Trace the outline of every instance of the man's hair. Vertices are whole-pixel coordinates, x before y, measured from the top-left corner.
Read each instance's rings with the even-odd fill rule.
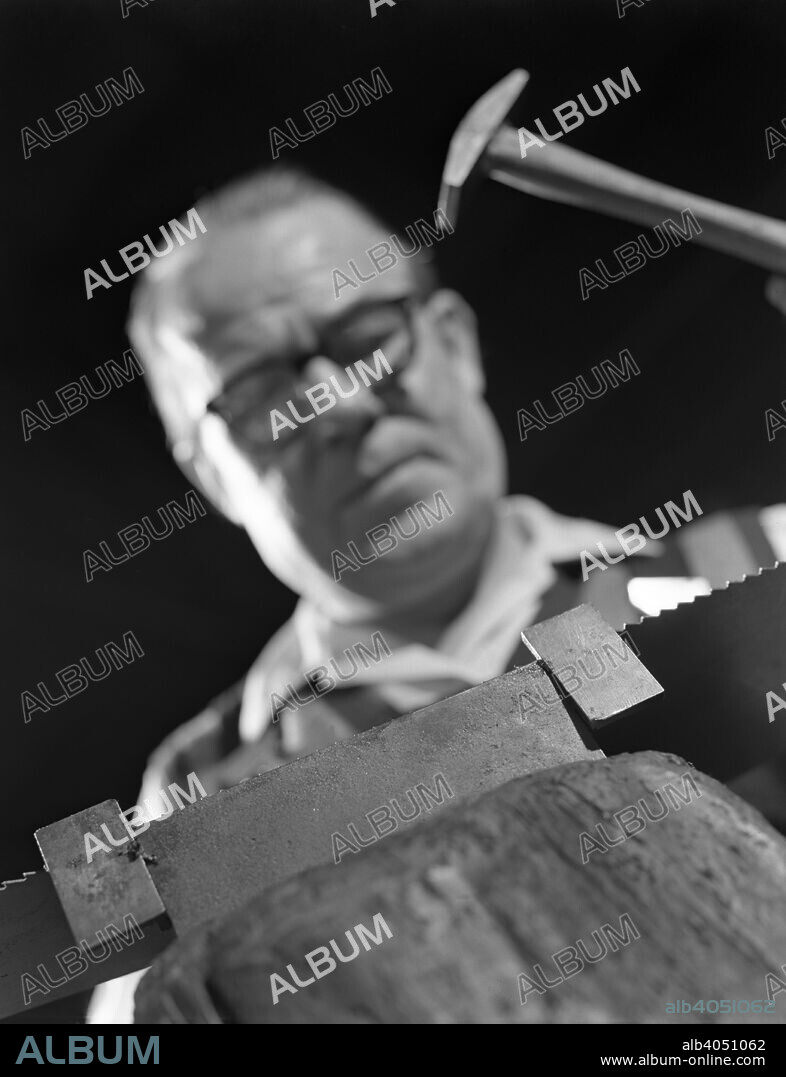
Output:
[[[184,406],[182,376],[161,332],[166,312],[183,299],[182,269],[205,255],[205,251],[218,231],[246,221],[256,221],[310,201],[326,200],[341,204],[368,222],[383,235],[390,234],[390,227],[351,195],[301,170],[283,166],[274,166],[241,178],[198,200],[195,207],[205,226],[206,234],[198,243],[177,249],[160,261],[153,259],[133,291],[127,327],[128,335],[142,364],[150,394],[163,424],[170,446],[176,449],[190,433],[191,421]],[[424,297],[433,292],[437,282],[429,254],[421,249],[410,262],[417,295]]]

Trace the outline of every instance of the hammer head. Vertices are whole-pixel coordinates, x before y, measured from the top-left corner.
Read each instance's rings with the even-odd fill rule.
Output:
[[[445,166],[443,172],[438,206],[455,228],[460,193],[470,180],[477,168],[489,143],[507,117],[520,95],[529,78],[529,73],[522,69],[515,69],[487,91],[467,112],[452,137]]]

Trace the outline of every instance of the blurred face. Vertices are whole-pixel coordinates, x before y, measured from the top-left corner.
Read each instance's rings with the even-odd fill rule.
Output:
[[[364,252],[385,238],[375,224],[338,201],[316,200],[256,222],[208,234],[209,246],[182,274],[183,305],[172,313],[166,336],[178,352],[179,374],[194,428],[194,464],[208,493],[232,519],[244,526],[266,563],[286,584],[327,607],[403,611],[453,583],[478,562],[489,536],[493,505],[505,488],[504,455],[497,427],[482,399],[483,382],[473,315],[458,294],[442,289],[420,304],[407,259],[354,288],[345,285],[336,299],[332,272],[352,259],[365,277],[373,272]],[[396,516],[408,533],[414,527],[406,512],[420,500],[433,507],[440,490],[454,513],[377,557],[365,534]],[[345,368],[360,359],[382,374],[343,399],[329,382],[332,374],[347,393],[354,388]],[[350,541],[369,563],[334,580],[334,551],[346,554]],[[337,402],[317,415],[303,390],[327,382]],[[389,359],[392,375],[371,358],[377,348]]]

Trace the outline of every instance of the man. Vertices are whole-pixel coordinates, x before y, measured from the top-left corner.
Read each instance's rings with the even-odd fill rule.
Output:
[[[474,314],[457,292],[439,287],[423,250],[403,253],[394,266],[336,294],[334,273],[391,233],[345,194],[295,171],[281,169],[240,181],[197,206],[206,234],[152,264],[134,298],[130,331],[177,462],[220,512],[245,529],[268,568],[301,597],[291,620],[268,642],[246,679],[166,740],[153,756],[144,780],[143,799],[195,770],[208,793],[500,674],[530,659],[519,638],[522,627],[589,600],[618,628],[641,615],[628,601],[626,582],[634,575],[652,576],[656,562],[665,576],[703,576],[695,550],[681,551],[682,530],[609,568],[582,574],[580,556],[602,542],[612,559],[625,553],[610,526],[559,516],[531,497],[506,498],[506,467],[500,430],[483,399],[484,380]],[[754,528],[761,563],[773,564],[786,547],[776,511],[736,529],[725,565],[727,577],[740,579],[749,565],[745,536]],[[711,518],[701,518],[685,529],[716,528],[707,538],[718,551],[718,530]],[[735,531],[735,521],[724,520],[720,532]]]
[[[225,516],[244,527],[268,568],[302,598],[291,620],[271,640],[243,683],[165,743],[152,760],[144,788],[149,794],[194,770],[214,789],[492,677],[510,667],[520,645],[520,628],[584,600],[591,601],[618,627],[640,614],[627,601],[624,584],[638,563],[669,550],[662,576],[703,575],[694,565],[673,567],[675,540],[648,545],[615,569],[588,571],[586,588],[577,579],[580,554],[602,542],[612,558],[622,552],[611,527],[558,516],[529,497],[505,499],[506,467],[500,433],[483,397],[484,379],[473,311],[456,292],[438,287],[425,253],[414,244],[391,267],[358,285],[336,288],[336,267],[347,267],[390,231],[346,195],[299,172],[281,169],[243,179],[198,206],[207,233],[151,265],[134,301],[129,330],[180,467]],[[756,567],[784,554],[772,510],[758,539]],[[730,558],[726,575],[738,579],[751,565]],[[361,646],[372,661],[353,660]],[[318,671],[309,688],[305,671]],[[707,521],[691,522],[694,535]]]

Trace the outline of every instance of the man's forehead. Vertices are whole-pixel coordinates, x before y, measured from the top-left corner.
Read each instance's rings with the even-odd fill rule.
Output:
[[[333,272],[337,270],[354,281],[354,274],[348,263],[351,259],[364,277],[372,276],[372,265],[364,252],[388,238],[382,234],[383,227],[343,203],[316,199],[256,220],[250,220],[215,231],[204,257],[187,266],[182,283],[189,307],[199,315],[201,343],[253,336],[256,328],[276,327],[276,336],[303,321],[318,325],[341,316],[357,302],[399,296],[413,290],[413,279],[408,263],[402,260],[383,274],[353,287],[343,286],[337,299]]]

